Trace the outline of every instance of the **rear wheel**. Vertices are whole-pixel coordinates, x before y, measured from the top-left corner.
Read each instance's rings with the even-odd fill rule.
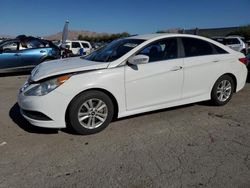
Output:
[[[220,106],[224,105],[228,103],[232,97],[234,90],[235,87],[233,79],[228,75],[223,75],[217,80],[213,87],[211,94],[211,100],[215,105]]]
[[[68,113],[69,121],[70,124],[75,131],[80,134],[91,134],[99,132],[107,127],[111,121],[114,113],[114,109],[112,101],[109,97],[109,96],[102,92],[98,91],[88,91],[83,93],[82,93],[75,98],[71,103],[69,107]]]

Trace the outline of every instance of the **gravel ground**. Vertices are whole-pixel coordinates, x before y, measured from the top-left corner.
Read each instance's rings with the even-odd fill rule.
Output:
[[[23,83],[27,76],[5,76],[0,78],[0,187],[112,187],[130,187],[134,188],[145,187],[165,187],[169,188],[176,187],[228,187],[250,188],[250,83],[247,83],[242,91],[234,95],[230,103],[222,107],[211,106],[206,102],[162,110],[122,119],[112,123],[107,129],[100,133],[94,135],[82,136],[76,135],[70,130],[65,129],[59,130],[44,129],[33,127],[20,116],[16,98],[18,89]]]

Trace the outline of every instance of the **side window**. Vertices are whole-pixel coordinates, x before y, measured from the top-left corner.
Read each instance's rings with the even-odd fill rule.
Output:
[[[77,42],[72,42],[72,48],[81,48],[80,44]]]
[[[221,48],[216,45],[212,44],[211,44],[215,50],[217,54],[227,54],[228,52]]]
[[[185,57],[191,57],[196,56],[209,55],[214,54],[214,51],[211,44],[208,42],[204,41],[200,39],[190,38],[185,38],[187,37],[183,38],[182,37],[183,46],[184,44]]]
[[[45,46],[39,41],[37,40],[31,40],[26,43],[27,47],[27,48],[31,49],[30,48],[34,49],[32,48],[41,48]]]
[[[68,44],[66,44],[65,48],[68,49],[70,49],[70,45]]]
[[[166,39],[162,40],[152,43],[138,53],[139,54],[141,54],[149,56],[149,62],[152,62],[165,60],[174,59],[178,57],[178,52],[177,39],[175,38],[168,38],[170,39]]]
[[[4,45],[2,47],[3,52],[9,52],[18,50],[18,43],[16,42],[9,42]]]
[[[86,43],[81,43],[84,49],[85,48],[90,48],[88,44]]]

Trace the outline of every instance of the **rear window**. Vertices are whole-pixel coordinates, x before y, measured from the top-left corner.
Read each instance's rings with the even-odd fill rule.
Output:
[[[238,39],[234,38],[228,38],[224,40],[224,44],[226,45],[239,44],[240,44],[240,41]]]
[[[215,50],[217,54],[227,54],[228,52],[221,48],[213,44],[211,44]]]
[[[90,48],[89,44],[85,43],[81,43],[84,49],[85,48]]]

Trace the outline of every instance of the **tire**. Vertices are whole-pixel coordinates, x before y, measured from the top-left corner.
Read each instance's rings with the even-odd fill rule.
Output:
[[[76,96],[72,101],[69,106],[68,111],[68,122],[75,131],[79,134],[93,134],[99,132],[103,130],[108,126],[111,121],[113,117],[114,111],[114,106],[109,96],[102,92],[92,90],[94,91],[90,91],[84,92]]]
[[[223,75],[216,81],[213,87],[211,94],[211,100],[213,104],[217,106],[221,106],[226,104],[231,100],[235,87],[235,85],[233,79],[228,75]]]

